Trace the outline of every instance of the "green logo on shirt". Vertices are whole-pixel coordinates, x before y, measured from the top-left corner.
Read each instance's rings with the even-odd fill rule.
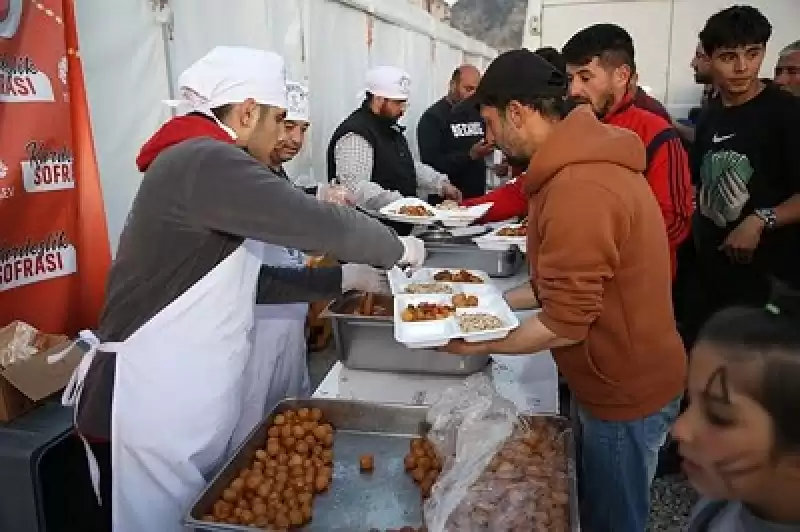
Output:
[[[732,151],[709,152],[705,156],[700,170],[701,186],[698,207],[702,214],[713,221],[719,227],[725,227],[730,223],[738,220],[744,207],[750,196],[747,187],[754,173],[751,163],[746,156]]]

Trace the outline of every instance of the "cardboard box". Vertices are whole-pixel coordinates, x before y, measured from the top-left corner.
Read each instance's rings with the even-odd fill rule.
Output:
[[[83,350],[77,347],[70,350],[62,360],[52,364],[48,363],[48,356],[62,351],[70,345],[71,341],[65,336],[38,333],[36,337],[35,344],[39,351],[27,359],[0,368],[0,422],[10,421],[33,408],[37,403],[61,390],[66,386],[83,355]],[[0,347],[7,347],[12,340],[18,327],[25,325],[20,322],[13,322],[0,330]]]

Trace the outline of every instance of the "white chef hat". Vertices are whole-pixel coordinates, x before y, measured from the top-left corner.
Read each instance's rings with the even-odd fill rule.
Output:
[[[285,64],[282,57],[273,52],[244,47],[217,46],[184,71],[178,78],[179,92],[179,99],[166,102],[170,105],[177,107],[177,113],[181,116],[195,111],[213,117],[211,110],[224,105],[243,102],[248,99],[254,99],[257,103],[287,109],[287,104]]]
[[[372,69],[367,73],[366,80],[366,91],[376,96],[396,100],[408,100],[410,95],[411,81],[410,75],[402,69],[391,66],[380,66]]]
[[[310,122],[309,93],[308,88],[298,83],[291,81],[287,83],[287,100],[288,104],[286,120],[291,121],[297,121]]]

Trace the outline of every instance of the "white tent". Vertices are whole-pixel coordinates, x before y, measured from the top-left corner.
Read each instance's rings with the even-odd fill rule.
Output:
[[[466,61],[483,69],[495,54],[494,50],[437,21],[427,13],[401,0],[83,0],[76,2],[80,44],[112,245],[114,249],[141,178],[133,162],[141,145],[169,115],[169,109],[161,101],[174,97],[177,76],[183,69],[217,45],[242,45],[274,50],[287,58],[289,78],[310,86],[312,122],[310,143],[291,169],[292,175],[307,179],[323,180],[325,175],[325,151],[329,137],[340,121],[359,104],[364,76],[369,67],[384,64],[400,66],[412,75],[412,97],[406,121],[411,147],[416,150],[415,127],[419,117],[429,105],[444,94],[453,68]]]

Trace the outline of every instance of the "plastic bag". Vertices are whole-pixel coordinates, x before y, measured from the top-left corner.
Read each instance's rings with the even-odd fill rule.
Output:
[[[443,471],[433,487],[430,499],[424,505],[426,525],[431,532],[488,532],[545,531],[563,532],[568,529],[569,494],[569,470],[563,428],[544,418],[531,420],[519,417],[513,404],[499,396],[484,373],[467,378],[463,386],[446,391],[438,402],[431,407],[428,418],[431,428],[428,437],[445,463]]]
[[[10,342],[6,345],[0,347],[0,367],[4,368],[16,363],[21,362],[28,359],[40,351],[41,347],[38,343],[39,336],[39,331],[27,323],[21,322],[15,322],[14,327],[14,333]]]

